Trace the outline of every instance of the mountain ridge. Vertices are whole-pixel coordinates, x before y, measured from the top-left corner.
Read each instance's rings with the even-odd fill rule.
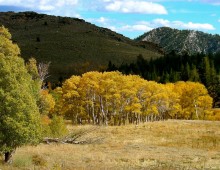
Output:
[[[190,55],[198,53],[205,53],[203,54],[215,53],[220,52],[220,35],[216,34],[214,35],[194,30],[180,30],[167,27],[161,27],[152,30],[142,35],[135,39],[137,41],[144,41],[151,42],[157,44],[161,47],[163,48],[166,53],[171,53],[169,52],[174,51],[179,54],[187,53]]]

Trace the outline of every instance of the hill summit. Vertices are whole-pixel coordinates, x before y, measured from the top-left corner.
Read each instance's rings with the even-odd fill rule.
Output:
[[[200,31],[188,30],[182,30],[174,29],[167,27],[159,27],[161,28],[154,29],[142,35],[135,40],[140,41],[145,41],[155,43],[162,47],[166,53],[168,53],[172,51],[174,51],[179,54],[186,53],[190,54],[201,53],[207,54],[210,53],[215,53],[220,51],[220,36],[218,35],[214,35],[205,33]]]
[[[98,70],[106,68],[109,61],[117,65],[124,63],[128,63],[136,60],[136,57],[141,54],[145,59],[155,58],[162,56],[158,47],[153,45],[150,43],[136,42],[122,35],[105,28],[98,27],[81,19],[40,14],[33,12],[21,12],[17,13],[11,12],[0,12],[0,25],[3,25],[8,28],[12,36],[13,41],[18,44],[21,50],[21,56],[26,60],[31,57],[35,57],[38,62],[47,62],[51,61],[50,74],[51,74],[50,79],[56,80],[60,77],[66,78],[74,74],[79,74],[93,70]]]

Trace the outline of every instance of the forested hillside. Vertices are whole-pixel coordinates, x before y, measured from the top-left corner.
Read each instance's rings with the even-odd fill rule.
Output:
[[[169,53],[172,51],[174,51],[179,54],[183,54],[186,53],[190,55],[200,53],[208,54],[210,53],[214,54],[220,51],[220,36],[218,35],[213,35],[205,33],[200,31],[190,30],[182,30],[174,29],[167,27],[160,27],[162,28],[157,28],[142,35],[135,40],[138,41],[144,41],[151,42],[157,44],[164,49],[165,53]]]
[[[147,80],[153,80],[160,83],[167,83],[171,82],[173,83],[179,81],[186,81],[199,82],[205,85],[208,89],[209,93],[213,98],[216,105],[220,98],[220,78],[219,74],[220,68],[220,56],[218,53],[214,55],[206,55],[202,54],[190,55],[186,54],[182,55],[178,55],[172,51],[170,54],[167,54],[163,57],[153,60],[153,59],[149,61],[144,59],[141,55],[137,57],[136,62],[129,64],[123,64],[118,67],[110,62],[108,66],[108,71],[113,71],[117,70],[125,74],[135,74],[140,76]]]
[[[31,57],[36,58],[38,63],[41,62],[51,62],[50,69],[50,80],[56,81],[61,77],[66,78],[74,74],[79,74],[93,70],[105,70],[109,60],[111,60],[114,64],[119,65],[123,63],[129,63],[135,60],[138,55],[142,54],[145,59],[156,58],[162,56],[160,49],[158,47],[148,43],[138,43],[122,35],[105,28],[98,27],[83,20],[77,18],[59,17],[40,14],[33,12],[22,12],[18,13],[10,12],[5,13],[1,12],[0,15],[0,25],[3,25],[8,28],[12,35],[12,40],[18,44],[21,50],[21,55],[26,61]]]

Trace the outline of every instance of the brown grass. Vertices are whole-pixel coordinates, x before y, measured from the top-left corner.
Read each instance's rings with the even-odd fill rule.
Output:
[[[163,170],[170,169],[220,169],[220,122],[204,121],[186,121],[168,120],[170,121],[145,123],[138,126],[132,125],[112,127],[97,127],[94,132],[81,137],[81,140],[92,138],[103,138],[103,140],[96,142],[98,143],[79,145],[63,144],[53,144],[49,145],[41,144],[37,146],[27,146],[17,149],[16,153],[14,156],[14,163],[10,166],[0,165],[0,169],[8,170],[9,169],[61,169],[67,170],[78,169],[159,169]],[[69,129],[74,132],[87,129],[87,130],[94,127],[87,125],[85,126],[69,126]],[[34,159],[31,164],[29,162],[30,158]]]

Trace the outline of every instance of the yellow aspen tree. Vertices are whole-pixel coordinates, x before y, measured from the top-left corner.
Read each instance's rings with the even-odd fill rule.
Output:
[[[64,106],[63,106],[65,110],[65,115],[70,117],[71,118],[73,123],[82,123],[82,117],[84,113],[83,110],[81,97],[78,90],[81,77],[79,76],[73,76],[69,79],[68,79],[64,82],[62,87],[63,101]]]
[[[178,94],[174,89],[175,85],[172,83],[167,83],[169,84],[165,84],[165,92],[168,97],[167,96],[168,104],[167,116],[170,118],[178,119],[179,117],[178,118],[178,113],[182,112],[181,111],[180,98],[179,92]]]
[[[203,120],[207,120],[209,116],[213,114],[213,111],[211,110],[213,103],[213,98],[209,97],[211,96],[206,95],[204,96],[200,96],[197,101],[199,113],[198,114],[198,118]]]
[[[38,103],[40,112],[43,115],[47,115],[52,114],[52,113],[54,110],[55,105],[55,101],[52,95],[48,93],[50,92],[47,90],[41,90],[40,92],[40,96],[39,105]]]
[[[61,116],[64,116],[65,114],[64,101],[62,95],[63,97],[63,92],[61,87],[57,87],[57,88],[51,91],[51,93],[54,99],[55,103],[54,109],[53,110],[53,114]]]
[[[104,72],[102,75],[102,79],[101,79],[99,87],[100,87],[99,91],[99,95],[100,112],[102,115],[103,123],[106,125],[108,125],[108,120],[110,120],[112,115],[112,113],[114,109],[114,100],[113,102],[114,95],[116,92],[117,87],[116,84],[115,77],[116,77],[120,74],[117,72]]]
[[[126,111],[125,113],[126,108],[128,105],[130,101],[130,94],[132,93],[130,88],[128,87],[131,87],[130,83],[128,76],[126,76],[120,75],[120,77],[119,75],[115,81],[117,82],[117,93],[113,96],[117,99],[116,102],[117,102],[116,105],[117,106],[115,118],[117,117],[118,120],[117,121],[119,125],[126,122],[124,122],[126,118]],[[116,123],[116,120],[115,121]]]
[[[148,81],[146,84],[145,82],[144,91],[143,97],[145,98],[144,105],[145,114],[147,114],[147,121],[151,120],[151,121],[156,119],[156,117],[159,113],[157,107],[157,98],[156,100],[158,93],[161,93],[157,90],[159,89],[158,85],[159,84],[153,81]]]
[[[142,107],[138,97],[138,89],[140,88],[140,84],[141,80],[140,76],[130,75],[128,75],[127,77],[126,75],[127,83],[125,88],[127,89],[126,94],[127,95],[126,98],[127,98],[126,103],[124,119],[125,117],[128,122],[128,119],[130,119],[130,122],[134,123],[134,120],[136,124],[140,123],[141,119],[141,109]]]
[[[83,74],[79,85],[80,87],[81,95],[83,99],[85,102],[85,107],[86,113],[89,115],[87,116],[92,118],[93,125],[94,124],[100,123],[100,113],[98,112],[99,108],[99,104],[98,95],[100,87],[99,81],[101,80],[102,74],[103,73],[95,72],[88,72],[84,74]]]
[[[200,84],[201,83],[187,82],[177,82],[176,84],[175,82],[175,86],[174,90],[180,94],[180,103],[182,111],[182,118],[187,119],[199,119],[201,116],[201,112],[207,111],[207,110],[211,109],[211,107],[210,102],[212,105],[212,99],[209,95],[207,90],[204,85]],[[204,99],[205,96],[208,101],[205,102],[210,104],[207,105],[207,107],[202,107],[207,104],[199,102]]]

